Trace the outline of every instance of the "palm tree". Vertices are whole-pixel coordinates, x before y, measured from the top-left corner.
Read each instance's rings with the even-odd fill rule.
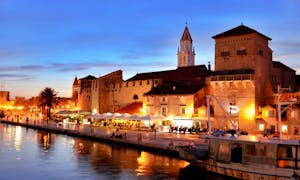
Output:
[[[54,105],[58,105],[59,101],[57,94],[57,93],[54,89],[47,87],[40,92],[38,99],[39,97],[39,106],[44,110],[46,109],[47,118],[50,118],[51,120],[51,113],[50,115],[51,109],[52,108],[56,106]]]

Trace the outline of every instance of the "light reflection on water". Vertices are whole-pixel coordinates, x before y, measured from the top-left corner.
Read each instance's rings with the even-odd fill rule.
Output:
[[[46,132],[38,131],[30,129],[2,124],[0,124],[0,179],[177,179],[178,175],[180,169],[185,167],[189,164],[185,161],[177,159],[124,147],[119,145],[111,145],[62,135],[50,134]]]

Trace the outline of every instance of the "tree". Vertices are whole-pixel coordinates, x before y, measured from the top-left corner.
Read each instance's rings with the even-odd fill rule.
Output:
[[[51,118],[51,109],[58,105],[59,101],[57,94],[57,93],[54,89],[47,87],[40,92],[38,99],[39,99],[39,107],[41,107],[44,111],[46,110],[47,119],[48,118],[52,119]]]

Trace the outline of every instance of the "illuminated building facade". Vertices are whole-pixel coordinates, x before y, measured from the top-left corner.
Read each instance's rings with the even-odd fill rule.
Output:
[[[186,26],[180,40],[180,45],[178,49],[177,58],[178,65],[177,69],[157,72],[139,73],[127,80],[123,80],[121,69],[98,78],[85,78],[74,81],[73,86],[73,94],[78,94],[78,109],[90,111],[94,113],[118,112],[118,110],[123,109],[135,103],[143,103],[142,113],[145,115],[162,116],[164,120],[189,119],[192,124],[198,119],[204,122],[208,120],[208,101],[210,109],[213,128],[237,128],[245,130],[249,132],[257,132],[275,125],[270,122],[270,115],[275,115],[271,113],[266,117],[263,111],[271,111],[269,107],[265,108],[268,105],[272,105],[276,104],[274,93],[277,93],[278,85],[282,88],[288,88],[293,92],[298,88],[295,84],[296,78],[295,71],[281,63],[272,60],[272,51],[269,45],[270,38],[244,25],[242,25],[214,36],[215,44],[215,54],[214,71],[204,65],[195,65],[195,52],[193,48],[193,42],[188,27]],[[192,86],[198,86],[194,90]],[[178,91],[184,89],[184,91]]]
[[[295,71],[279,62],[272,61],[272,51],[268,44],[270,38],[246,26],[242,25],[212,37],[215,39],[215,70],[210,79],[211,80],[212,94],[216,98],[212,100],[214,108],[214,116],[219,128],[233,128],[229,122],[233,122],[238,128],[252,132],[258,130],[258,125],[262,116],[261,108],[269,104],[274,104],[274,92],[277,92],[278,84],[283,88],[290,87],[290,90],[295,90]],[[263,121],[267,127],[269,124],[265,121]],[[232,108],[235,109],[233,114]]]
[[[199,118],[194,118],[198,116],[198,110],[201,106],[205,105],[205,83],[190,83],[192,82],[186,83],[182,82],[180,83],[171,83],[157,86],[148,92],[144,95],[143,108],[146,114],[152,115],[153,117],[160,116],[162,121],[156,124],[162,126],[166,126],[170,125],[175,126],[191,127],[196,124],[200,125]]]

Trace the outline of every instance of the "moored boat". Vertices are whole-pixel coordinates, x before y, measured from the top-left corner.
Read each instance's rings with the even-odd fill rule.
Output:
[[[219,137],[211,136],[207,136],[209,141],[208,154],[208,158],[201,160],[197,160],[191,163],[197,166],[208,171],[225,175],[241,179],[258,180],[281,180],[300,179],[300,140],[291,140],[275,138],[270,138],[258,136],[223,136]]]

